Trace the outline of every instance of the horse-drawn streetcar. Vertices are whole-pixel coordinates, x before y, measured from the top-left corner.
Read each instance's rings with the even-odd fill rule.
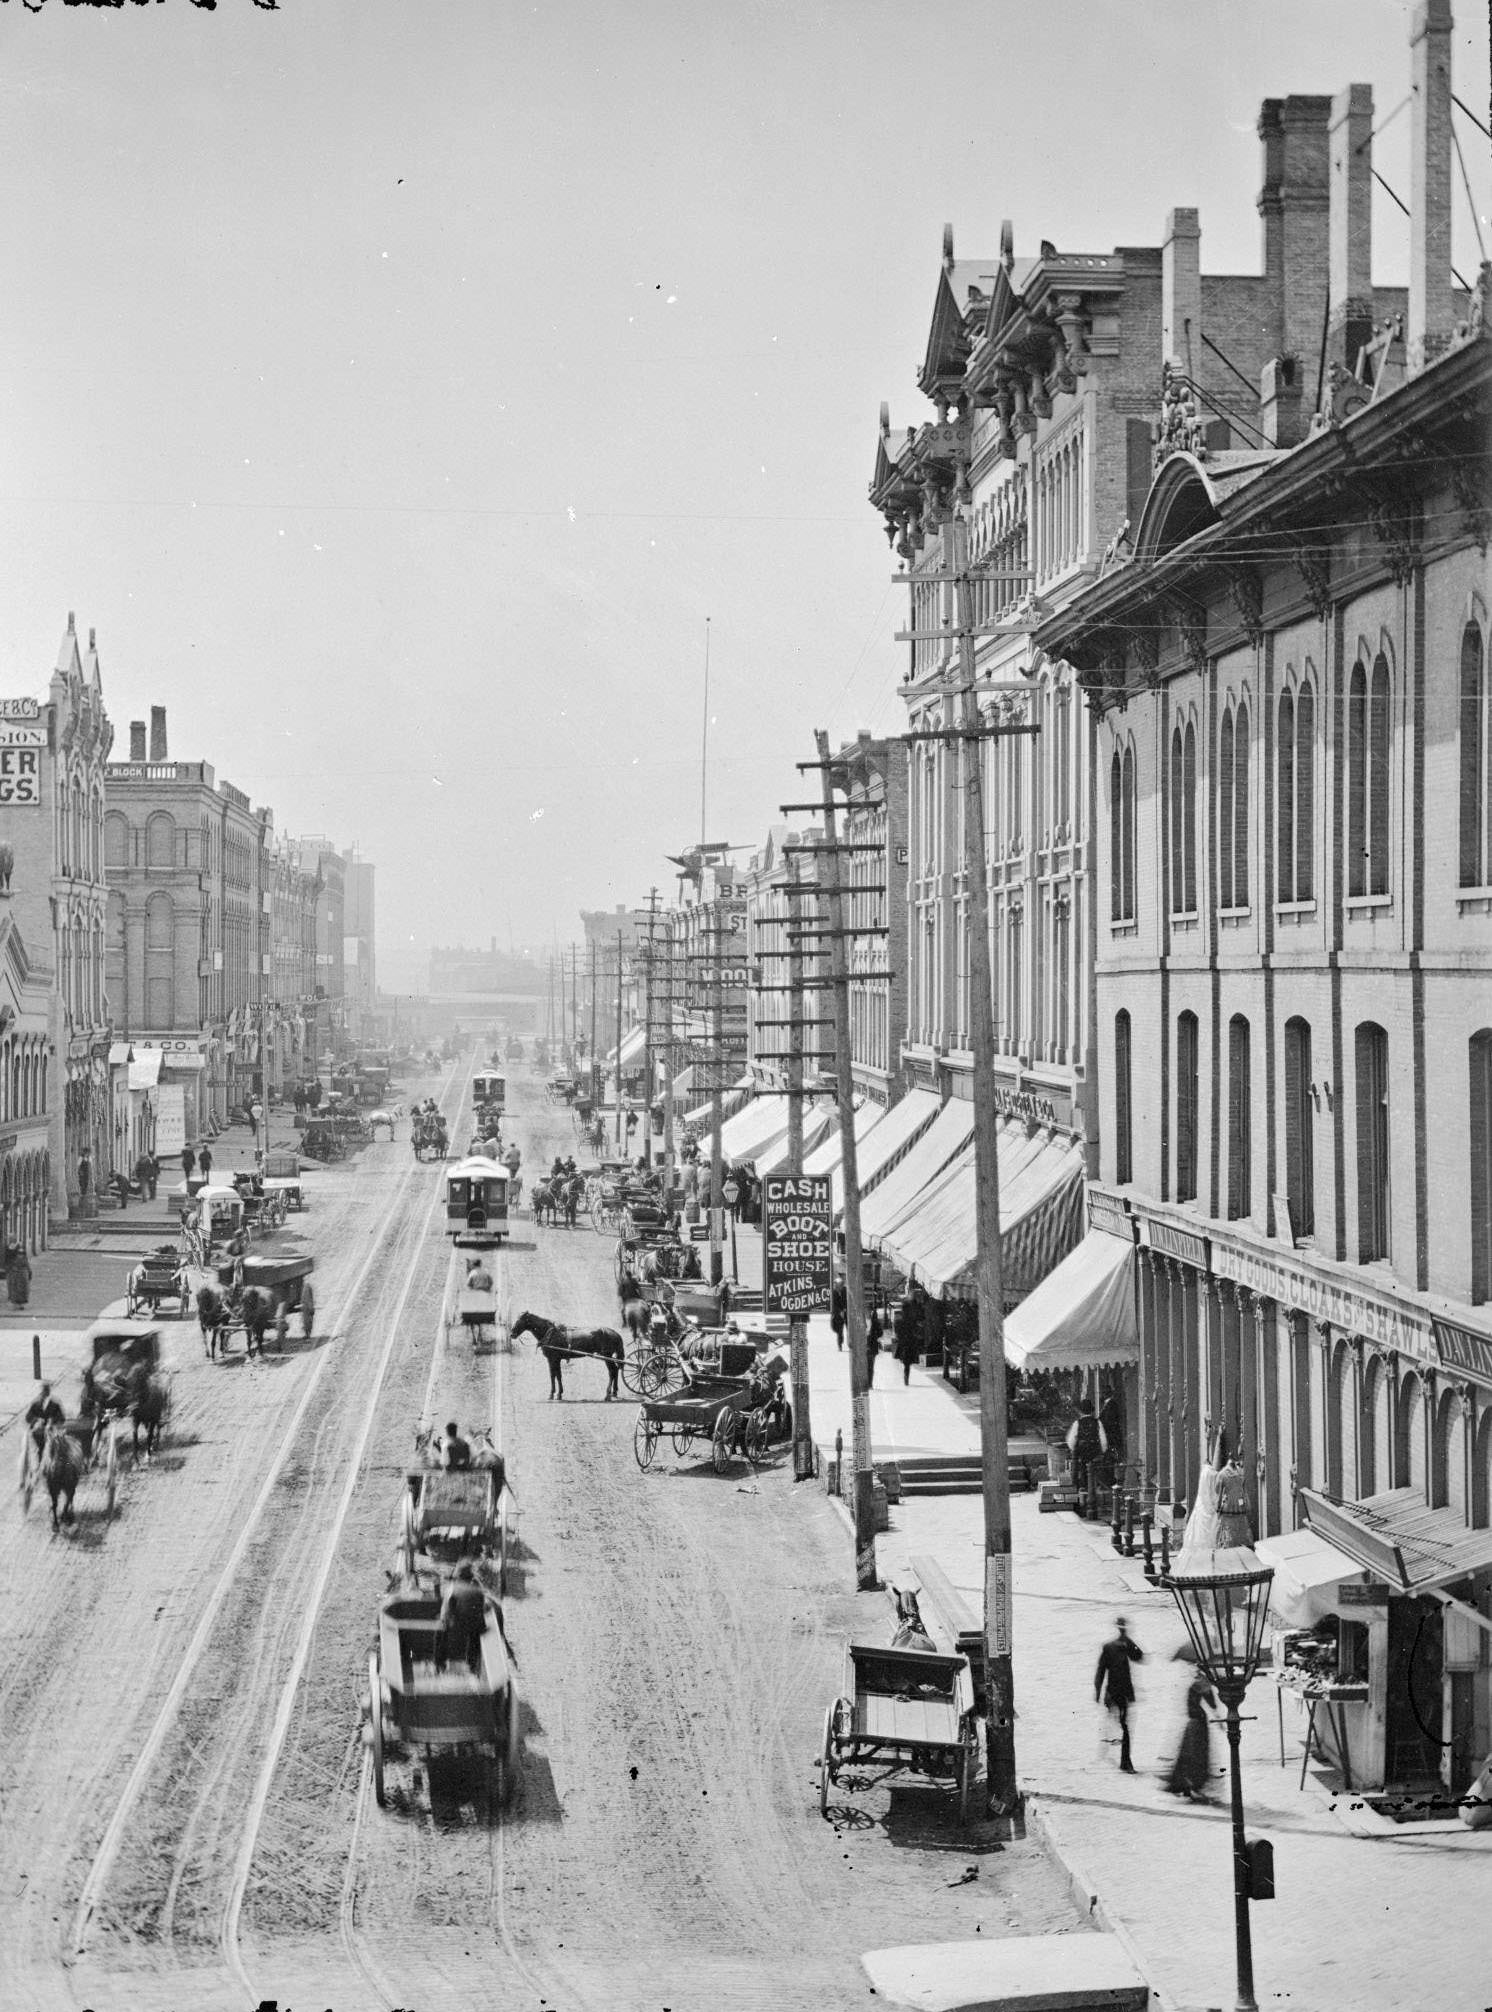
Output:
[[[458,1248],[488,1248],[508,1236],[508,1171],[502,1164],[477,1156],[470,1156],[456,1164],[446,1175],[447,1235]]]

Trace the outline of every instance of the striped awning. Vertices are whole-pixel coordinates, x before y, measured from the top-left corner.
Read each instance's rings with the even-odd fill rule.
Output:
[[[788,1123],[788,1097],[781,1093],[766,1093],[755,1097],[724,1124],[720,1136],[720,1148],[723,1159],[733,1164],[752,1162],[757,1156],[786,1135]]]
[[[831,1175],[832,1193],[839,1197],[842,1186],[842,1136],[837,1121],[837,1113],[830,1111],[831,1130],[813,1154],[805,1159],[804,1172],[811,1175]],[[857,1165],[863,1157],[866,1139],[886,1115],[885,1107],[866,1101],[857,1106],[855,1114],[855,1138],[857,1150]],[[834,1205],[837,1210],[841,1202],[837,1199]]]
[[[745,1102],[753,1087],[753,1079],[748,1075],[721,1092],[721,1106],[722,1120],[729,1119]],[[709,1098],[685,1114],[684,1122],[700,1137],[708,1137],[713,1129],[713,1099]]]
[[[867,1244],[879,1245],[888,1233],[914,1205],[924,1190],[968,1144],[974,1130],[974,1108],[971,1102],[957,1098],[943,1106],[906,1155],[863,1200],[861,1212],[862,1237]]]
[[[824,1139],[831,1121],[829,1112],[820,1106],[805,1111],[803,1121],[804,1171],[809,1172],[808,1157]],[[782,1137],[757,1156],[753,1162],[754,1171],[758,1178],[786,1171],[788,1159],[788,1140],[785,1132]]]
[[[1133,1242],[1094,1227],[1004,1319],[1004,1352],[1009,1365],[1033,1371],[1130,1364],[1138,1362],[1139,1348],[1133,1286]]]

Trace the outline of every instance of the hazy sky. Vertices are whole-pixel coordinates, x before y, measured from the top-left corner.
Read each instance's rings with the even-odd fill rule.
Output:
[[[356,844],[378,864],[380,978],[395,988],[422,977],[430,942],[572,940],[579,908],[640,901],[698,829],[704,619],[711,617],[710,837],[759,844],[821,724],[837,735],[899,724],[892,564],[867,496],[881,398],[899,426],[928,416],[914,388],[946,220],[962,255],[990,254],[1009,215],[1018,253],[1156,243],[1168,207],[1200,207],[1206,270],[1258,270],[1259,99],[1370,80],[1381,119],[1408,93],[1407,3],[1386,0],[986,0],[979,5],[588,0],[524,8],[490,0],[220,0],[214,12],[177,0],[115,10],[4,0],[0,348],[0,643],[4,692],[42,691],[69,609],[96,629],[120,754],[130,718],[167,705],[173,757],[208,760],[290,828]],[[1459,0],[1455,88],[1484,117],[1488,98],[1486,8]],[[1408,224],[1383,196],[1376,213],[1375,279],[1404,280]],[[1407,200],[1408,109],[1377,143],[1375,163]],[[1485,141],[1457,115],[1482,213],[1492,207]],[[1471,274],[1478,254],[1458,180],[1456,262]]]

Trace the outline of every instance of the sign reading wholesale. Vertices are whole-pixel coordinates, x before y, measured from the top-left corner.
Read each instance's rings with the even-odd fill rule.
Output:
[[[768,1176],[763,1184],[764,1305],[766,1309],[800,1316],[830,1309],[833,1260],[833,1226],[830,1176],[807,1177]]]

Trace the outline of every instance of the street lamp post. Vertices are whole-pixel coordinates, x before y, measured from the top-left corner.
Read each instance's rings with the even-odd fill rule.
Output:
[[[1242,1507],[1228,1508],[1220,1500],[1216,1546],[1184,1546],[1164,1584],[1172,1592],[1188,1632],[1198,1666],[1224,1704],[1229,1748],[1236,1956],[1236,2012],[1257,2012],[1253,1973],[1249,1905],[1253,1890],[1253,1855],[1244,1833],[1240,1756],[1240,1705],[1259,1664],[1273,1572],[1254,1552]],[[1219,1477],[1220,1489],[1237,1470],[1224,1469]]]

